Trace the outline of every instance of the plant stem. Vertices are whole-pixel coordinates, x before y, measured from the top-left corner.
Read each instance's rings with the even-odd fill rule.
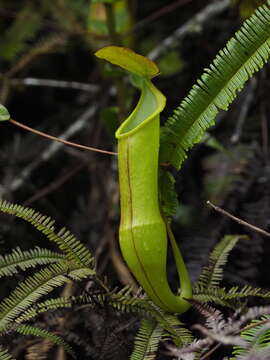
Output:
[[[13,124],[26,130],[36,134],[47,138],[51,140],[57,141],[73,147],[76,147],[81,149],[90,151],[97,152],[110,155],[117,155],[117,153],[115,152],[108,151],[92,147],[90,147],[65,140],[48,134],[34,129],[23,124],[14,120],[15,119],[13,119],[8,120]]]
[[[180,295],[185,301],[185,298],[190,298],[192,295],[192,286],[188,272],[184,261],[181,253],[177,244],[173,233],[171,229],[171,227],[167,220],[165,218],[165,223],[167,228],[167,232],[172,248],[178,274],[178,276],[180,281],[181,295]]]
[[[265,236],[270,237],[270,233],[249,223],[233,215],[221,208],[213,204],[208,200],[207,203],[209,205],[216,211],[230,218],[235,221],[241,225],[245,226]]]

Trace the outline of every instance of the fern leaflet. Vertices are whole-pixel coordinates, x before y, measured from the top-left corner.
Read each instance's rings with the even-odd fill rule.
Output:
[[[0,278],[4,276],[10,276],[18,273],[17,267],[24,271],[30,267],[34,267],[38,265],[43,265],[53,263],[64,260],[64,255],[46,249],[42,249],[37,247],[34,249],[23,251],[19,248],[13,249],[12,253],[4,256],[0,256]]]

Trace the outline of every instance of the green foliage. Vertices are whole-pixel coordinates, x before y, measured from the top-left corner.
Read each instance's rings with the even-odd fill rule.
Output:
[[[183,70],[185,66],[184,62],[176,51],[172,50],[173,51],[170,51],[159,59],[158,64],[160,70],[161,76],[171,76]]]
[[[31,277],[27,278],[24,282],[20,282],[16,289],[11,293],[9,297],[5,298],[0,305],[0,331],[8,327],[9,324],[41,297],[48,294],[50,292],[55,288],[60,286],[70,281],[70,277],[76,280],[82,279],[92,275],[94,271],[76,264],[69,264],[62,262],[63,263],[53,264],[48,267],[37,272]]]
[[[14,360],[14,358],[9,354],[7,350],[5,350],[1,345],[0,347],[0,360]]]
[[[167,121],[164,127],[162,136],[161,161],[170,163],[179,169],[186,157],[186,153],[193,145],[201,140],[207,128],[214,125],[214,121],[218,113],[222,110],[227,110],[229,105],[233,101],[248,79],[266,63],[270,54],[270,0],[266,4],[260,7],[255,12],[249,19],[245,21],[241,28],[227,44],[225,48],[221,50],[208,69],[206,69],[203,75],[193,87],[188,95],[174,112],[174,113]]]
[[[143,319],[139,330],[136,336],[134,345],[134,349],[132,354],[129,360],[154,360],[156,356],[157,349],[163,333],[163,329],[158,322],[151,320],[147,319]]]
[[[238,6],[239,8],[240,16],[245,19],[246,18],[250,16],[255,9],[265,3],[265,0],[231,0],[232,5],[234,6]]]
[[[6,31],[4,35],[1,40],[0,48],[0,52],[1,56],[6,60],[12,60],[19,54],[28,46],[27,42],[33,39],[40,28],[42,24],[41,19],[41,14],[35,10],[32,6],[23,6],[19,12],[15,20],[12,24]]]
[[[239,240],[245,240],[248,238],[242,235],[227,235],[219,242],[210,254],[208,260],[208,265],[203,268],[198,280],[194,286],[193,291],[193,299],[194,299],[202,303],[206,303],[210,302],[227,307],[235,309],[239,308],[240,304],[239,299],[254,296],[262,298],[270,298],[270,291],[265,291],[260,288],[255,288],[251,286],[247,285],[241,288],[237,286],[228,289],[219,286],[221,281],[222,281],[224,268],[228,260],[229,255]]]
[[[7,276],[11,276],[18,273],[18,268],[23,271],[30,267],[34,267],[38,265],[43,265],[61,261],[63,261],[65,257],[61,254],[51,251],[47,249],[41,249],[37,247],[34,249],[23,251],[19,248],[14,249],[11,254],[3,255],[5,256],[0,256],[0,277]]]
[[[64,298],[53,299],[49,299],[39,304],[37,302],[40,298],[47,295],[53,290],[73,280],[77,281],[94,275],[93,264],[93,258],[89,250],[85,247],[66,229],[62,229],[56,233],[53,220],[31,209],[1,201],[0,204],[0,210],[24,219],[33,225],[37,230],[46,235],[47,239],[52,241],[58,245],[63,254],[44,249],[37,248],[30,250],[23,251],[17,247],[12,253],[0,257],[0,276],[9,276],[17,273],[18,269],[22,270],[39,265],[40,266],[46,266],[24,280],[19,282],[17,286],[8,297],[4,298],[0,304],[0,335],[11,331],[15,331],[22,334],[43,337],[62,347],[71,354],[73,354],[69,345],[57,335],[51,333],[46,330],[23,324],[18,325],[50,309],[56,309],[64,307],[70,307],[71,303]],[[8,354],[3,351],[3,358]]]
[[[56,345],[61,346],[62,346],[64,350],[68,353],[74,358],[76,358],[76,356],[71,347],[59,336],[55,334],[44,329],[28,325],[21,325],[16,328],[16,332],[23,335],[30,335],[43,338],[49,340]]]
[[[38,265],[48,265],[44,268],[35,272],[33,276],[29,276],[25,281],[21,281],[9,297],[5,298],[0,305],[0,335],[11,331],[26,335],[32,335],[42,337],[62,347],[68,352],[72,354],[72,349],[61,337],[46,330],[24,323],[45,312],[65,308],[70,308],[77,305],[87,305],[95,309],[109,306],[114,309],[123,312],[139,314],[143,319],[135,341],[135,345],[131,359],[154,359],[161,339],[170,339],[177,346],[183,349],[193,343],[193,336],[189,329],[175,315],[167,313],[153,304],[150,300],[131,295],[131,289],[126,287],[119,291],[104,291],[99,293],[85,294],[79,296],[50,298],[39,303],[40,298],[50,293],[53,289],[62,285],[71,279],[78,280],[95,275],[93,269],[85,264],[91,265],[93,261],[87,261],[88,256],[79,256],[85,252],[83,245],[74,247],[74,243],[79,241],[70,236],[63,247],[63,237],[56,237],[58,246],[62,248],[64,255],[38,248],[31,251],[22,251],[18,249],[1,258],[3,274],[9,275],[22,269]],[[237,235],[225,236],[210,255],[208,267],[204,268],[197,284],[194,289],[194,294],[192,302],[197,301],[196,307],[200,308],[199,303],[214,303],[236,309],[240,304],[238,299],[250,296],[258,296],[264,298],[270,298],[269,292],[265,292],[260,289],[247,286],[243,288],[235,287],[228,289],[218,287],[222,277],[223,268],[227,261],[228,255],[239,239],[244,237]],[[33,211],[33,210],[4,202],[0,207],[5,212],[18,216],[33,224],[36,228],[50,239],[55,238],[54,223],[51,219]],[[3,359],[11,359],[7,352],[3,349]],[[57,259],[55,264],[49,263]]]
[[[74,303],[75,303],[73,299],[74,298],[61,297],[57,297],[55,298],[51,298],[42,302],[38,302],[32,307],[23,312],[21,315],[16,318],[16,323],[21,323],[27,321],[36,317],[39,315],[44,313],[48,311],[52,311],[64,308],[71,308]]]
[[[208,266],[204,268],[198,280],[197,284],[201,289],[205,290],[210,287],[214,287],[218,286],[222,279],[223,275],[223,268],[227,261],[228,256],[230,252],[236,244],[240,239],[246,239],[247,237],[240,235],[226,235],[221,241],[214,249],[211,253],[208,260],[209,264]]]
[[[255,358],[259,360],[268,359],[270,351],[270,319],[269,315],[267,316],[263,316],[262,318],[254,320],[241,332],[240,336],[245,342],[245,344],[241,346],[235,346],[232,353],[233,357],[230,360],[245,359],[250,359]]]
[[[268,299],[270,298],[270,292],[264,290],[260,288],[254,288],[251,286],[247,285],[243,287],[234,287],[227,289],[223,287],[213,287],[206,289],[201,289],[200,286],[196,286],[194,289],[193,299],[197,300],[202,303],[206,303],[210,302],[227,307],[235,309],[239,308],[241,303],[237,299],[245,299],[252,296]]]
[[[61,250],[65,253],[67,260],[71,261],[81,265],[90,266],[92,265],[94,260],[89,250],[78,241],[72,233],[68,230],[64,228],[60,229],[56,234],[54,226],[55,221],[50,218],[39,213],[30,208],[26,208],[22,206],[14,204],[9,203],[6,201],[0,201],[0,211],[19,217],[32,224],[34,227],[45,235],[46,235],[47,239],[57,244]]]
[[[5,121],[10,119],[10,115],[8,111],[4,106],[0,104],[0,121]]]
[[[164,215],[168,217],[169,220],[175,213],[178,205],[177,193],[176,195],[174,184],[175,186],[175,179],[172,174],[168,171],[162,169],[160,170],[159,181],[159,189],[160,205],[163,211]]]

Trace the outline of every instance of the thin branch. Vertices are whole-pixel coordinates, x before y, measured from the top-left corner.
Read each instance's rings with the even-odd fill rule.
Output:
[[[16,121],[13,119],[9,119],[9,121],[13,124],[26,130],[41,136],[44,137],[48,138],[48,139],[60,142],[66,145],[79,148],[85,150],[101,153],[111,155],[117,155],[117,153],[100,149],[83,145],[68,141],[58,137],[53,136],[43,132],[36,130],[21,123]]]
[[[64,88],[69,89],[73,89],[90,92],[92,93],[96,93],[100,90],[99,86],[91,84],[84,83],[73,81],[66,81],[50,79],[41,79],[37,78],[27,77],[28,78],[19,79],[19,78],[11,80],[11,84],[14,85],[36,86],[49,87]]]
[[[247,222],[233,215],[221,208],[213,204],[208,200],[207,203],[209,205],[216,211],[230,218],[238,223],[243,226],[245,226],[256,232],[257,232],[267,237],[270,237],[270,233]]]
[[[15,191],[20,188],[23,184],[31,175],[34,170],[38,168],[41,163],[47,161],[65,145],[59,142],[52,142],[40,155],[36,160],[32,162],[24,168],[20,174],[12,181],[6,189],[1,189],[1,198],[5,192],[11,191]],[[85,110],[85,112],[66,129],[59,137],[59,138],[63,139],[67,139],[83,129],[89,122],[89,119],[95,115],[97,110],[97,106],[93,105]]]
[[[173,47],[177,43],[186,35],[195,31],[207,22],[209,21],[209,19],[217,15],[222,12],[229,7],[230,1],[228,0],[220,0],[222,1],[217,1],[210,4],[203,9],[192,18],[173,32],[170,36],[166,38],[155,48],[148,54],[148,57],[153,60],[157,59],[160,56],[169,48]]]

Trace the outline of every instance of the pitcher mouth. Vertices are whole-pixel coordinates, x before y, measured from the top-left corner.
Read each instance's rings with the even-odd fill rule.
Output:
[[[116,132],[115,136],[118,140],[129,136],[133,134],[143,127],[152,120],[164,109],[166,103],[166,99],[164,95],[154,86],[150,80],[146,79],[142,82],[141,89],[141,94],[138,103],[132,113],[128,117],[121,125]]]

